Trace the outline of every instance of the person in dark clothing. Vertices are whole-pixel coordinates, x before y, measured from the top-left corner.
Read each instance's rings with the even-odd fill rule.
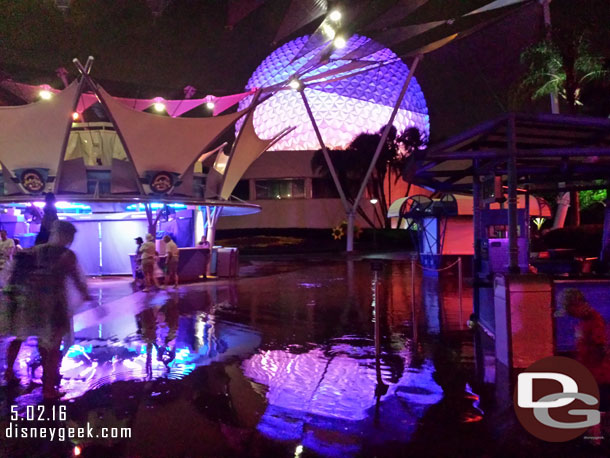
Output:
[[[40,229],[35,241],[35,245],[43,244],[48,242],[52,227],[54,222],[58,220],[57,211],[55,207],[55,197],[53,193],[47,193],[45,196],[45,205],[43,208],[43,216]]]

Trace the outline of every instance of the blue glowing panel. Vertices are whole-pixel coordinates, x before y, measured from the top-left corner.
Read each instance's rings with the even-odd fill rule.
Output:
[[[361,132],[376,132],[387,123],[396,100],[408,73],[408,68],[400,59],[388,64],[360,74],[357,69],[347,78],[308,87],[306,93],[325,142],[330,148],[344,148]],[[261,138],[270,138],[286,127],[297,128],[273,146],[271,150],[319,150],[319,145],[299,93],[291,90],[281,90],[256,108],[254,118],[255,130]],[[282,83],[289,79],[299,70],[306,67],[316,51],[291,62],[308,38],[300,37],[278,48],[259,65],[248,82],[247,89]],[[422,91],[417,81],[413,78],[393,124],[399,132],[411,127],[417,127],[424,138],[428,138],[430,129],[427,105]],[[355,34],[349,39],[345,48],[335,51],[331,56],[330,62],[305,75],[305,78],[340,67],[349,62],[340,58],[373,40]],[[386,62],[398,58],[389,48],[382,48],[364,59],[373,62]],[[246,108],[252,100],[248,97],[240,102],[240,109]],[[237,129],[242,125],[238,122]]]

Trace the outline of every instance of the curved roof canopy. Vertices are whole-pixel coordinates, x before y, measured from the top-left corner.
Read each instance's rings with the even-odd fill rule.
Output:
[[[62,91],[48,91],[51,95],[45,100],[18,106],[0,107],[0,201],[23,202],[41,199],[43,192],[55,192],[60,199],[94,202],[180,202],[191,204],[228,207],[224,214],[246,214],[259,211],[258,206],[241,202],[229,202],[232,191],[248,166],[277,139],[260,140],[252,129],[243,129],[233,146],[233,157],[220,172],[216,171],[217,192],[204,192],[205,180],[199,173],[195,178],[194,164],[222,150],[214,147],[220,136],[242,116],[250,111],[251,107],[227,115],[199,118],[178,118],[146,113],[126,105],[123,100],[111,96],[86,74]],[[73,121],[73,115],[87,98],[87,105],[93,96],[101,104],[110,122],[98,123],[78,123]],[[281,131],[277,138],[286,134]]]

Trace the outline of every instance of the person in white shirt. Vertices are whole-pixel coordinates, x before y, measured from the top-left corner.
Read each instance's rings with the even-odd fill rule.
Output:
[[[141,245],[138,252],[141,253],[141,264],[145,279],[145,286],[144,291],[148,292],[150,287],[154,284],[157,288],[161,288],[158,281],[154,274],[155,263],[157,252],[156,254],[155,237],[151,234],[146,234],[146,242]]]
[[[165,286],[168,286],[169,282],[173,279],[174,283],[174,288],[177,288],[179,279],[178,274],[179,250],[176,244],[169,235],[165,235],[163,239],[166,245],[166,261],[165,265],[166,269],[165,282]]]
[[[6,230],[0,230],[0,270],[4,269],[7,262],[11,260],[15,250],[15,244],[12,238],[8,238]]]

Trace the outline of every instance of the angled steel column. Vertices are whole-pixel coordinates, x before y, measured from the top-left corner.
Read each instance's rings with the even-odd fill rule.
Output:
[[[423,56],[422,54],[418,54],[415,58],[398,97],[389,120],[384,129],[372,160],[366,173],[358,193],[352,206],[352,212],[347,215],[352,217],[351,222],[353,227],[353,215],[358,208],[360,201],[381,152],[400,106],[403,100],[411,80],[416,69]],[[348,239],[347,250],[348,252],[353,251],[353,230],[350,232],[350,219],[348,219]]]
[[[347,214],[350,215],[351,207],[346,197],[339,180],[335,169],[330,158],[327,147],[324,142],[308,101],[305,94],[305,88],[301,88],[300,93],[305,107],[312,124],[315,133],[321,148],[324,157],[341,200]]]

